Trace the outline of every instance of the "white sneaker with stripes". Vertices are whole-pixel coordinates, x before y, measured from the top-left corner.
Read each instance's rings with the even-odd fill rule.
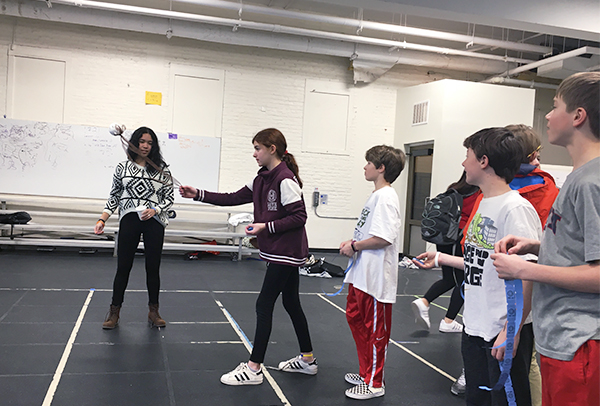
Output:
[[[309,363],[302,360],[302,356],[300,355],[286,361],[280,362],[278,366],[279,370],[286,372],[293,372],[302,373],[310,375],[316,375],[318,371],[318,367],[316,359]]]
[[[462,333],[463,329],[463,325],[454,320],[450,323],[446,323],[444,319],[441,319],[439,327],[439,331],[443,333]]]
[[[248,385],[257,385],[262,384],[263,380],[263,376],[262,367],[257,373],[251,370],[246,362],[242,362],[232,371],[221,376],[220,380],[223,384],[235,386]]]

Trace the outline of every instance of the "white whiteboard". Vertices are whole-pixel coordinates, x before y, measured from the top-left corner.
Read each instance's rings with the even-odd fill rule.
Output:
[[[23,194],[107,199],[110,190],[115,167],[120,162],[126,160],[126,155],[121,145],[120,138],[110,134],[107,128],[99,127],[71,125],[8,119],[0,119],[0,192]],[[209,190],[218,190],[218,183],[220,159],[220,138],[211,137],[187,136],[157,132],[162,154],[174,177],[182,183]],[[175,190],[176,201],[184,201]],[[131,131],[127,131],[125,137],[129,138]]]

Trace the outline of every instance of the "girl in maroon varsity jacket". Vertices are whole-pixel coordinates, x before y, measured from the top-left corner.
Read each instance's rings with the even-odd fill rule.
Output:
[[[225,206],[241,205],[252,202],[254,206],[254,222],[246,227],[246,233],[257,237],[261,258],[267,262],[267,270],[261,291],[256,303],[257,323],[253,350],[249,361],[241,363],[237,368],[221,377],[221,382],[228,385],[250,385],[262,383],[263,377],[261,363],[263,362],[272,326],[272,314],[276,299],[282,294],[284,307],[290,316],[299,342],[300,354],[290,359],[279,363],[279,369],[288,372],[299,372],[315,376],[318,369],[316,360],[313,356],[311,342],[307,322],[300,303],[298,267],[304,264],[308,255],[308,244],[305,227],[307,215],[301,189],[302,183],[298,175],[298,167],[292,154],[288,154],[286,140],[281,132],[273,128],[263,130],[256,134],[252,141],[254,146],[254,157],[261,168],[253,181],[234,193],[217,193],[200,190],[190,186],[180,186],[180,194],[184,197],[216,205]]]
[[[306,209],[297,178],[283,161],[271,170],[264,166],[259,171],[253,181],[236,192],[232,193],[215,193],[202,190],[198,190],[194,200],[221,206],[231,206],[244,204],[252,202],[254,206],[254,224],[247,226],[248,234],[256,235],[261,258],[268,262],[289,265],[297,267],[303,265],[308,254],[308,242],[304,226],[307,218]],[[264,224],[264,231],[258,231],[256,222]]]

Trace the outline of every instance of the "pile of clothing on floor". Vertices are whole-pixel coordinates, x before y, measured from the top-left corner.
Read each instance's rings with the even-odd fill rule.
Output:
[[[309,256],[306,262],[303,266],[299,267],[299,274],[303,276],[307,276],[325,278],[340,277],[344,277],[344,269],[339,266],[330,263],[325,261],[325,258],[316,259],[313,254]]]
[[[419,269],[412,261],[411,259],[405,256],[403,256],[403,257],[399,262],[399,266],[402,267],[412,269]]]

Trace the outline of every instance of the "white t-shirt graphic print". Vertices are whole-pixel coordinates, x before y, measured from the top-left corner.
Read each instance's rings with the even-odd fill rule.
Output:
[[[502,238],[510,234],[539,240],[541,233],[541,226],[538,215],[532,205],[516,191],[511,191],[498,196],[482,199],[476,214],[469,226],[465,240],[464,253],[465,275],[465,293],[464,314],[463,318],[466,334],[480,337],[488,341],[494,339],[500,332],[504,326],[507,315],[507,306],[504,280],[500,279],[493,264],[491,256],[494,252],[494,244]],[[521,257],[527,260],[537,259],[533,254]]]
[[[374,297],[379,301],[385,303],[396,303],[398,265],[399,237],[401,223],[398,197],[393,187],[387,186],[372,193],[362,211],[354,231],[354,240],[361,241],[375,236],[392,243],[384,248],[373,250],[362,250],[358,252],[354,264],[346,275],[344,282],[353,284],[358,289]]]

